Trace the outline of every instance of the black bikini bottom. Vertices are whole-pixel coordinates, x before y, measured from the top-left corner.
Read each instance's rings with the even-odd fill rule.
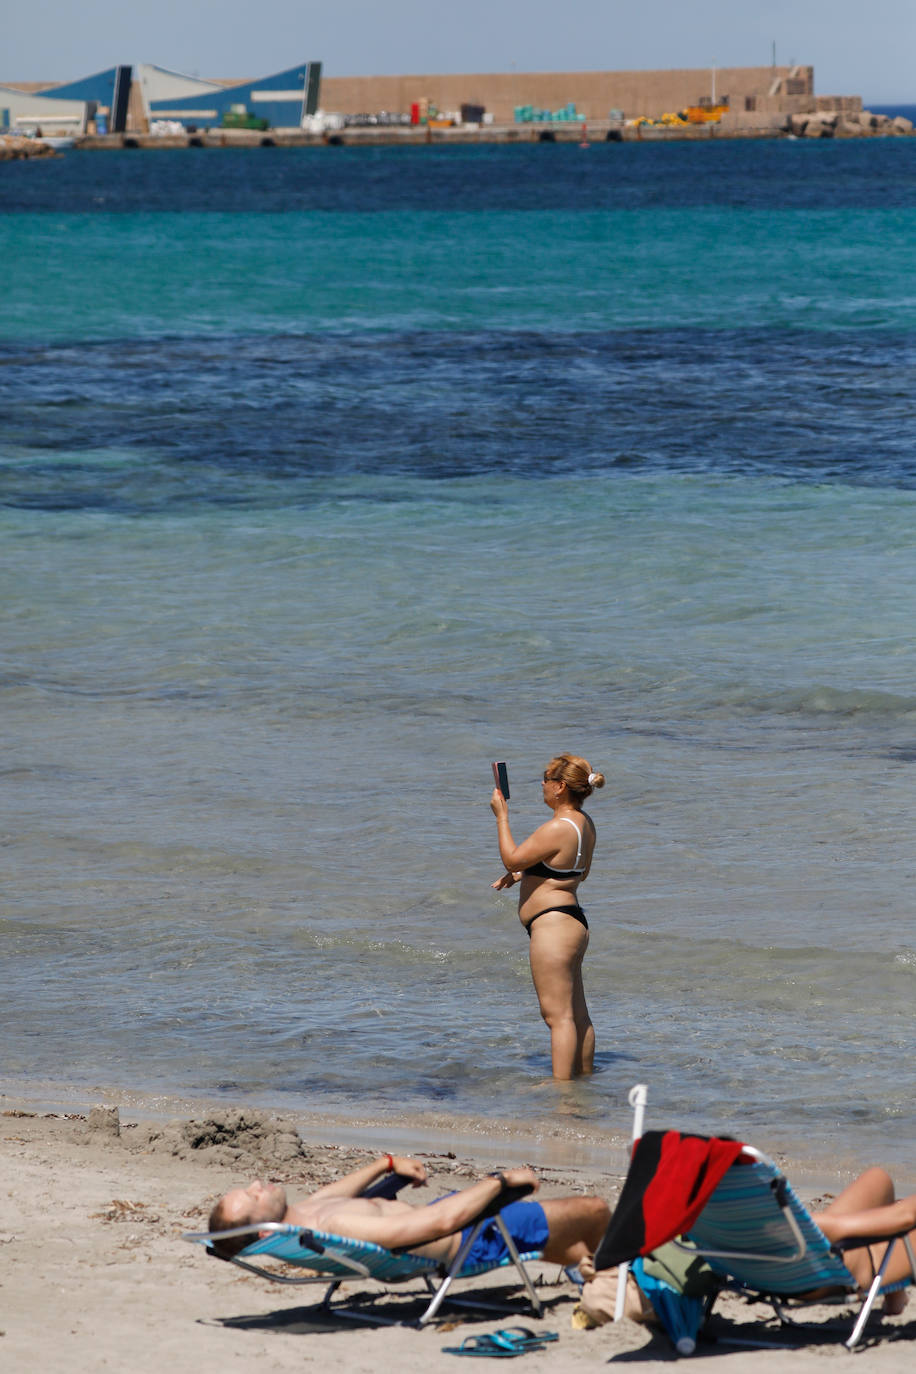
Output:
[[[580,905],[576,903],[570,905],[553,907],[537,913],[525,924],[524,928],[530,940],[532,926],[537,919],[548,911],[555,911],[567,914],[579,922],[588,930],[588,923],[584,912]]]

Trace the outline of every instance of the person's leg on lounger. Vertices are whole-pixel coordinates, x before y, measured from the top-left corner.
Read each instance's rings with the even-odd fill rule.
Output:
[[[823,1210],[812,1215],[830,1242],[909,1230],[911,1243],[916,1245],[916,1193],[896,1201],[893,1181],[883,1168],[874,1167],[867,1170],[849,1185]],[[868,1287],[886,1252],[886,1244],[844,1250],[843,1259],[862,1290]],[[905,1246],[896,1244],[885,1276],[885,1282],[890,1283],[912,1274]],[[886,1296],[885,1311],[892,1314],[902,1311],[908,1294],[902,1291]]]

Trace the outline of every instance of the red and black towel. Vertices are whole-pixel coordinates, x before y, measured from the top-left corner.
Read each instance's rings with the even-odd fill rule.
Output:
[[[648,1131],[636,1143],[620,1199],[595,1257],[595,1269],[607,1269],[647,1254],[676,1236],[684,1234],[699,1215],[720,1180],[742,1150],[742,1143],[733,1140],[681,1134],[675,1131]]]

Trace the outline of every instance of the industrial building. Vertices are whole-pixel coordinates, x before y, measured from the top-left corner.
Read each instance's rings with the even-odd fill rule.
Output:
[[[317,110],[321,80],[321,64],[307,62],[265,77],[241,83],[206,81],[147,64],[120,66],[62,86],[0,85],[0,130],[31,132],[37,129],[72,134],[146,132],[159,121],[187,128],[220,126],[242,111],[269,127],[301,128],[303,119]]]
[[[148,64],[116,67],[65,85],[48,86],[8,84],[0,87],[0,128],[25,131],[141,133],[235,127],[301,129],[319,109],[348,119],[369,118],[416,119],[417,110],[459,121],[471,111],[489,124],[510,125],[522,118],[573,118],[590,121],[654,119],[670,111],[704,107],[724,111],[722,129],[764,126],[768,116],[862,109],[860,96],[815,96],[813,67],[800,65],[613,72],[420,74],[383,77],[322,77],[321,62],[304,62],[283,71],[245,82],[203,80]]]
[[[139,83],[143,99],[144,117],[151,127],[156,120],[203,128],[225,124],[229,115],[243,113],[271,128],[301,128],[303,119],[317,111],[321,81],[321,63],[312,61],[260,79],[231,85],[197,81],[148,65],[138,67]],[[176,83],[182,83],[183,89],[176,89]]]
[[[106,129],[122,133],[126,127],[131,88],[131,67],[118,66],[66,84],[45,86],[38,83],[0,85],[0,131],[31,133],[38,129],[50,134],[84,134],[91,127],[98,127],[99,115]]]

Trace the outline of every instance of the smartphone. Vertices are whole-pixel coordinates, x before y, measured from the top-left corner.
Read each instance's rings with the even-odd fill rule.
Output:
[[[505,762],[493,762],[492,767],[494,779],[496,786],[506,800],[510,800],[510,793],[508,779],[507,766]]]

